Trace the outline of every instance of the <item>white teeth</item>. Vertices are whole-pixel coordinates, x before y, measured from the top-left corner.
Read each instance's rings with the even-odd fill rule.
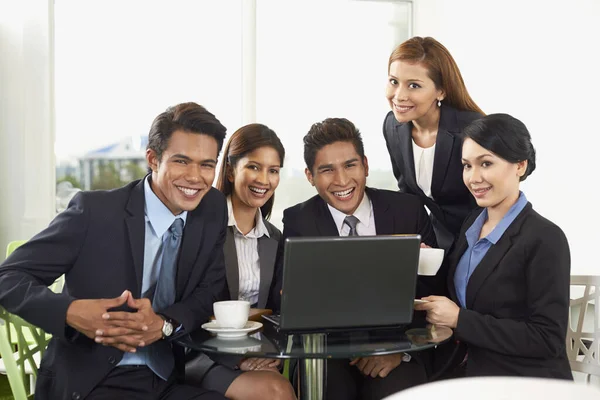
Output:
[[[258,194],[265,194],[267,191],[267,189],[261,189],[253,187],[249,187],[250,190]]]
[[[411,106],[401,106],[394,104],[395,108],[399,110],[400,111],[407,111],[413,107]]]
[[[186,195],[188,196],[192,196],[198,193],[199,189],[193,189],[181,187],[176,187]]]
[[[338,197],[346,197],[355,189],[353,188],[347,190],[339,192],[333,192],[334,195]]]

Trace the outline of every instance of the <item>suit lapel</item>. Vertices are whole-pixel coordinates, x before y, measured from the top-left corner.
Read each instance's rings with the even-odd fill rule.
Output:
[[[204,218],[202,215],[202,209],[205,202],[201,202],[197,209],[188,213],[186,220],[178,263],[177,273],[176,294],[176,302],[181,298],[188,282],[200,248],[201,244],[205,239],[203,235],[204,227]]]
[[[413,147],[412,134],[412,123],[405,123],[396,125],[396,132],[402,159],[404,163],[404,167],[406,172],[405,178],[409,187],[417,188],[424,197],[424,194],[417,184],[416,179],[414,156],[412,148]]]
[[[377,235],[385,235],[394,234],[394,219],[387,213],[390,206],[387,202],[382,199],[377,190],[369,188],[365,189],[366,194],[369,198],[373,207],[373,211],[376,231]]]
[[[266,236],[263,236],[258,239],[258,250],[260,266],[260,282],[258,303],[257,308],[265,308],[268,300],[272,280],[274,272],[275,261],[277,253],[278,245],[277,241]]]
[[[317,203],[316,205],[318,217],[313,220],[316,226],[319,236],[339,236],[339,232],[334,220],[329,210],[325,201],[319,197],[316,199]]]
[[[456,113],[452,110],[443,106],[440,112],[440,121],[436,141],[431,189],[431,194],[439,193],[445,180],[451,158],[455,140],[459,140],[455,135],[458,131],[456,117]]]
[[[224,258],[226,269],[226,276],[230,297],[233,300],[237,300],[239,296],[239,268],[233,230],[234,226],[228,226],[227,229],[226,239],[224,245]]]
[[[459,260],[467,249],[468,245],[464,232],[461,232],[458,237],[455,245],[454,249],[449,257],[449,268],[447,278],[447,286],[452,300],[457,304],[459,304],[458,298],[456,294],[456,288],[454,282],[454,278]]]
[[[468,309],[472,309],[478,293],[486,279],[498,266],[511,247],[514,241],[513,237],[520,232],[524,220],[531,209],[531,205],[529,203],[507,229],[497,243],[490,248],[469,279],[466,290],[466,305]]]
[[[135,297],[141,297],[141,293],[143,274],[144,246],[145,236],[145,216],[144,185],[144,179],[142,179],[132,190],[129,200],[125,209],[129,215],[124,219],[128,230],[129,240],[135,273],[136,279],[136,287],[132,289]]]

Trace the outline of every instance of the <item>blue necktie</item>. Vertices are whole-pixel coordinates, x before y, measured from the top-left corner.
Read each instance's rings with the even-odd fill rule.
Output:
[[[152,303],[154,311],[159,311],[171,305],[175,302],[176,286],[176,271],[177,261],[183,230],[183,219],[178,218],[172,223],[163,241],[161,266]]]
[[[152,302],[153,310],[159,311],[171,305],[175,302],[176,287],[176,271],[178,255],[183,231],[183,219],[177,218],[166,233],[163,241],[161,266]],[[146,348],[148,355],[148,366],[159,376],[164,380],[168,380],[174,368],[174,359],[170,343],[161,339]]]

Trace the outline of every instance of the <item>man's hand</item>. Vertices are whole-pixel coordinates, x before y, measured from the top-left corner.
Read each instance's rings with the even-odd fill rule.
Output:
[[[102,317],[110,327],[103,329],[98,329],[95,333],[95,342],[107,345],[111,345],[121,349],[123,346],[134,347],[140,347],[147,346],[162,338],[162,329],[164,322],[162,318],[156,314],[152,308],[150,300],[146,298],[136,299],[128,292],[127,305],[131,308],[137,310],[136,312],[105,312]]]
[[[278,371],[278,367],[280,364],[280,359],[256,358],[248,358],[243,360],[242,360],[239,366],[242,371],[250,371],[267,370]]]
[[[378,376],[384,378],[402,362],[402,353],[394,354],[382,356],[365,357],[353,359],[350,363],[350,365],[354,365],[366,376],[370,376],[374,378]]]
[[[427,311],[426,319],[428,323],[452,328],[456,328],[460,309],[453,301],[443,296],[428,296],[421,299],[427,301],[426,303],[416,304],[414,305],[414,309],[420,311]]]
[[[96,332],[108,329],[110,327],[106,320],[103,316],[107,314],[109,310],[121,306],[127,302],[130,295],[130,291],[124,291],[119,297],[108,299],[94,299],[76,300],[71,303],[67,310],[66,321],[68,325],[92,339],[96,338]],[[124,351],[135,352],[135,346],[124,345],[120,349]]]

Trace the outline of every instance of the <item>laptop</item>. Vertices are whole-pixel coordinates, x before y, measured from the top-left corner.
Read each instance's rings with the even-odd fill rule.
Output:
[[[284,245],[284,273],[280,316],[263,316],[277,325],[280,331],[316,331],[358,328],[400,327],[412,321],[414,299],[421,239],[420,235],[392,235],[386,236],[322,237],[306,237],[288,238]]]

